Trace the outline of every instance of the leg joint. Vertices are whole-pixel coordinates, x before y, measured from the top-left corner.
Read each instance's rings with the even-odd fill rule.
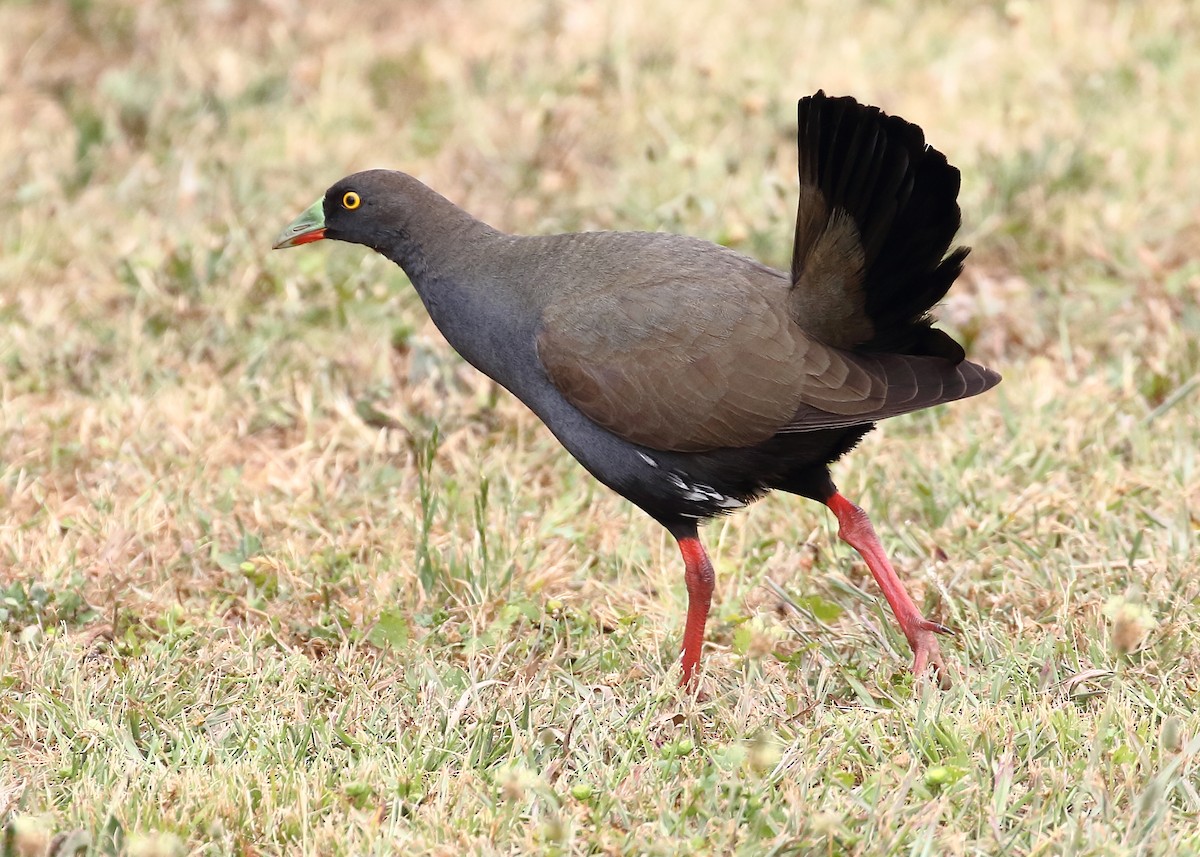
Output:
[[[827,504],[835,514],[839,523],[839,538],[852,545],[864,536],[874,537],[874,529],[867,514],[862,508],[838,494],[834,494]]]

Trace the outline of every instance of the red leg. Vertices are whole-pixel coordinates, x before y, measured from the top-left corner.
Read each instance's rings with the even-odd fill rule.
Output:
[[[688,610],[682,650],[682,672],[681,687],[692,685],[701,655],[706,621],[710,606],[715,577],[712,565],[698,537],[690,536],[677,539],[685,564],[685,578],[688,594]]]
[[[953,633],[950,629],[924,618],[907,592],[887,557],[866,513],[860,508],[836,492],[825,502],[839,520],[839,537],[853,547],[864,559],[890,605],[914,653],[913,672],[919,677],[924,674],[928,666],[932,666],[942,689],[950,687],[950,673],[941,654],[935,633],[948,634]]]

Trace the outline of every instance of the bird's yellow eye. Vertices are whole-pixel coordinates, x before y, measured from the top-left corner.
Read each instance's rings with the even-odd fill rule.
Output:
[[[361,203],[359,195],[356,192],[350,191],[345,193],[342,199],[343,207],[348,210],[353,210],[359,207]]]

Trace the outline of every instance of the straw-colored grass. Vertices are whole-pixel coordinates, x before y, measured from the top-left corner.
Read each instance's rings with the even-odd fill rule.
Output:
[[[0,825],[12,854],[67,853],[87,841],[96,853],[191,854],[1197,854],[1200,638],[1200,158],[1196,158],[1195,105],[1200,86],[1200,16],[1190,2],[833,3],[367,2],[45,0],[0,3]],[[980,399],[888,421],[834,472],[843,491],[868,509],[919,603],[961,632],[949,655],[962,679],[946,694],[909,678],[907,646],[864,568],[818,505],[778,496],[706,530],[720,577],[700,703],[675,692],[685,593],[675,545],[651,520],[589,479],[526,409],[462,363],[438,336],[399,270],[360,248],[337,244],[271,254],[276,231],[341,175],[372,165],[407,169],[490,223],[515,232],[663,228],[721,241],[785,267],[794,212],[794,99],[823,86],[916,121],[963,172],[964,240],[976,249],[940,317],[1005,383]]]

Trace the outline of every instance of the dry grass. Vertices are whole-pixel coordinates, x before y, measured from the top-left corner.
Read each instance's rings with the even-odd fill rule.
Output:
[[[1200,516],[1200,161],[1194,157],[1194,94],[1200,87],[1200,20],[1190,3],[756,3],[515,3],[305,4],[281,0],[146,4],[123,0],[0,4],[0,680],[0,846],[24,855],[91,842],[96,853],[706,853],[1189,854],[1198,851]],[[274,233],[338,176],[373,164],[406,168],[491,223],[515,231],[658,227],[720,240],[783,266],[791,242],[794,98],[818,88],[855,95],[918,122],[964,172],[965,239],[977,250],[941,315],[1007,381],[986,398],[889,422],[836,472],[844,491],[870,510],[919,600],[960,629],[961,683],[945,695],[908,680],[906,645],[821,508],[777,497],[709,530],[720,578],[703,704],[678,698],[672,674],[685,597],[674,548],[654,524],[588,479],[526,410],[463,366],[432,329],[399,271],[351,246],[270,255]]]

